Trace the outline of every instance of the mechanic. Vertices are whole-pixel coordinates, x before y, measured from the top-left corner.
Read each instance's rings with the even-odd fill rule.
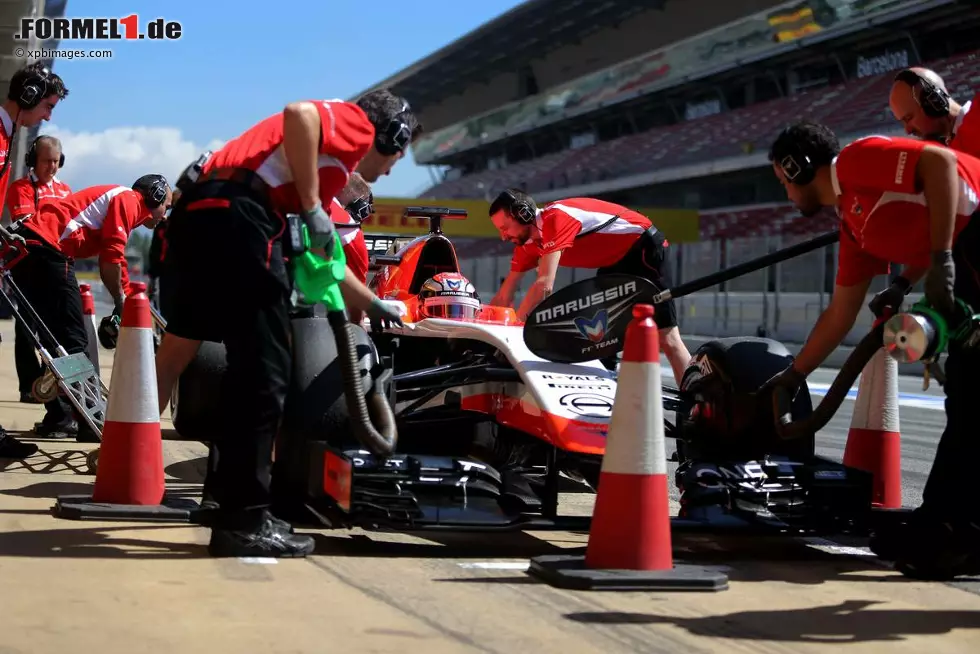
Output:
[[[171,193],[168,183],[162,175],[151,174],[140,177],[131,188],[114,185],[91,186],[58,201],[41,204],[37,211],[14,227],[15,233],[26,240],[27,256],[11,268],[11,274],[27,300],[61,346],[70,354],[87,352],[88,339],[80,292],[74,270],[74,259],[98,257],[101,278],[114,303],[112,315],[105,318],[99,328],[101,341],[113,317],[121,318],[123,304],[128,288],[128,273],[125,251],[131,232],[138,226],[155,227],[170,205]],[[72,404],[60,396],[47,403],[44,419],[33,428],[35,436],[50,438],[76,437],[79,442],[91,442],[98,439],[85,422],[74,420]]]
[[[559,266],[598,269],[597,274],[630,274],[650,280],[660,291],[669,287],[668,266],[669,244],[665,237],[645,216],[626,207],[592,198],[571,198],[552,202],[539,209],[529,195],[517,189],[506,189],[490,205],[490,218],[503,240],[509,240],[517,246],[512,258],[511,269],[490,305],[511,306],[524,273],[536,268],[537,276],[516,313],[522,322],[534,307],[552,293]],[[655,321],[660,331],[662,351],[668,359],[676,379],[681,379],[691,357],[679,333],[675,305],[672,299],[657,306]]]
[[[359,173],[353,172],[347,184],[330,203],[328,213],[335,226],[343,244],[347,265],[347,272],[366,286],[369,267],[369,257],[361,223],[373,213],[373,196],[370,187]],[[349,311],[351,323],[359,324],[363,318],[362,312],[352,308]]]
[[[11,77],[6,98],[0,105],[0,122],[4,128],[0,132],[0,157],[4,158],[0,172],[0,196],[5,202],[10,170],[10,156],[17,129],[22,126],[28,128],[37,126],[43,121],[50,120],[53,110],[60,100],[66,98],[69,92],[62,79],[42,64],[32,64],[18,70]],[[37,453],[38,445],[20,442],[0,427],[0,459],[22,459]],[[12,236],[5,227],[0,226],[0,236],[6,240],[22,246],[24,242],[22,238]]]
[[[872,136],[856,140],[841,150],[834,132],[822,125],[802,121],[781,131],[768,154],[776,176],[783,185],[789,198],[806,217],[817,213],[823,207],[835,207],[841,218],[838,270],[834,293],[793,364],[767,382],[763,389],[785,387],[793,395],[807,378],[843,340],[862,308],[872,279],[888,271],[888,261],[906,265],[910,284],[924,276],[925,298],[937,310],[949,312],[955,297],[980,308],[980,220],[976,217],[980,187],[980,160],[940,145],[903,137]],[[923,495],[923,502],[901,528],[875,535],[871,548],[880,558],[896,561],[898,569],[908,576],[943,579],[980,570],[980,503],[972,471],[980,455],[980,439],[976,438],[974,406],[980,394],[980,353],[954,342],[949,345],[945,384],[947,421]],[[897,309],[908,289],[895,285],[872,301]]]
[[[370,184],[387,174],[404,153],[418,124],[408,103],[384,89],[365,94],[356,104],[337,100],[294,102],[245,131],[213,154],[207,153],[177,183],[183,194],[169,219],[167,275],[173,275],[176,301],[157,360],[162,358],[165,346],[172,368],[184,369],[202,340],[225,342],[227,367],[221,405],[226,429],[214,439],[216,465],[208,471],[205,483],[217,505],[209,546],[212,556],[305,556],[315,548],[313,538],[292,534],[288,524],[270,515],[270,493],[272,449],[292,375],[289,312],[292,286],[284,251],[285,215],[299,213],[309,230],[313,250],[330,252],[337,231],[325,210],[356,171]],[[380,301],[354,277],[345,278],[342,286],[353,307],[365,311],[374,322],[402,324],[397,309]],[[217,292],[201,293],[202,285],[221,283]]]
[[[906,133],[916,137],[945,144],[954,149],[980,158],[980,118],[972,117],[970,111],[974,101],[961,105],[950,96],[941,77],[934,71],[926,68],[914,67],[902,71],[896,75],[889,95],[889,105],[896,120],[904,124]]]
[[[32,143],[24,159],[29,173],[9,186],[6,201],[11,221],[16,222],[34,213],[38,204],[53,199],[63,198],[71,193],[71,188],[57,178],[56,174],[65,163],[60,141],[52,136],[39,136]],[[21,403],[38,403],[32,393],[32,385],[44,371],[37,356],[32,338],[26,325],[20,321],[16,321],[14,351]]]

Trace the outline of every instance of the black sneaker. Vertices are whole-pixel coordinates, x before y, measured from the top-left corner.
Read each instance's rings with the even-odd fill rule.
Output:
[[[315,548],[315,540],[309,536],[292,534],[280,528],[268,515],[257,528],[236,530],[212,528],[211,538],[208,547],[209,554],[214,557],[261,557],[284,558],[302,558],[312,553]]]
[[[214,524],[215,520],[218,515],[219,507],[218,503],[211,499],[203,499],[200,503],[200,507],[195,513],[195,522],[201,526],[210,527]],[[278,518],[269,512],[268,518],[278,530],[291,534],[295,533],[294,527],[288,522]]]
[[[37,453],[39,448],[36,444],[22,442],[11,436],[0,426],[0,459],[6,459],[21,460],[29,457]]]
[[[35,424],[32,432],[37,438],[56,439],[65,439],[76,438],[79,433],[78,423],[72,420],[66,423],[60,424],[45,424],[43,421]]]
[[[27,404],[43,404],[35,398],[31,392],[21,392],[19,402]]]

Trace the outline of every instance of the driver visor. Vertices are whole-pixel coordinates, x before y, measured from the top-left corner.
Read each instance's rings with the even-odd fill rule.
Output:
[[[435,297],[426,299],[423,303],[422,312],[426,317],[456,320],[474,320],[480,312],[481,308],[480,302],[472,298],[464,298],[460,297],[444,298]]]

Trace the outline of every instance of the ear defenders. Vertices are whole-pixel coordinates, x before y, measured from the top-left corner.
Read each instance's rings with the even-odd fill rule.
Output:
[[[950,107],[950,96],[945,90],[935,85],[930,80],[907,68],[896,75],[893,81],[901,81],[913,88],[919,87],[918,95],[913,94],[917,102],[922,108],[924,113],[930,118],[944,118],[949,115]]]
[[[374,213],[373,198],[373,194],[370,194],[366,197],[362,197],[356,198],[347,204],[345,209],[349,216],[359,225],[371,215]]]
[[[385,156],[391,156],[405,151],[411,142],[415,122],[409,103],[403,99],[403,105],[401,109],[389,122],[385,128],[376,131],[375,142],[375,147],[379,153]]]
[[[15,100],[19,108],[23,110],[30,110],[38,106],[47,95],[48,83],[51,72],[49,68],[45,66],[35,71],[31,71],[27,77],[15,92]]]
[[[37,154],[36,149],[38,141],[44,136],[39,136],[35,138],[25,156],[25,163],[28,168],[35,168],[37,164]],[[59,165],[59,169],[63,167],[65,163],[65,156],[63,152],[60,154]]]
[[[788,180],[797,185],[803,186],[808,184],[814,180],[816,175],[816,168],[813,166],[811,158],[798,148],[795,148],[779,160],[779,165],[782,170],[784,175]]]
[[[509,189],[502,192],[508,198],[510,206],[509,209],[513,217],[519,222],[523,224],[533,224],[538,214],[537,213],[534,206],[529,202],[524,200],[519,200]]]
[[[159,207],[166,201],[167,193],[169,186],[164,176],[157,174],[148,174],[138,179],[134,184],[132,188],[140,193],[149,209],[153,210]]]

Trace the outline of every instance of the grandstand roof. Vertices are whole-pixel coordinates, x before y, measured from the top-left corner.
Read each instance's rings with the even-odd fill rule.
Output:
[[[667,0],[527,0],[508,11],[386,79],[357,94],[384,87],[409,98],[415,108],[419,109],[457,92],[462,79],[480,80],[502,70],[513,70],[523,62],[562,45],[582,38],[603,28],[617,24],[635,14],[663,6]]]

